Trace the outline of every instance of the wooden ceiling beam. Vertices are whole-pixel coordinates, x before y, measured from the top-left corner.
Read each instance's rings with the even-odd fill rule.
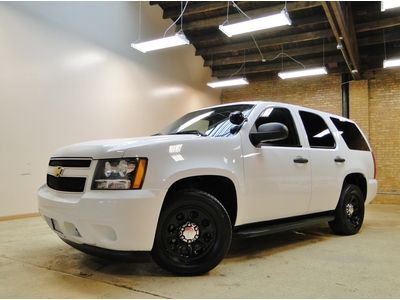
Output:
[[[367,32],[377,30],[400,26],[400,16],[396,16],[389,18],[381,19],[369,22],[359,24],[355,26],[355,29],[357,33]]]
[[[183,31],[195,31],[206,30],[216,28],[223,23],[226,19],[226,14],[220,16],[211,18],[207,18],[184,23],[183,26]],[[272,13],[276,13],[280,12],[283,8],[285,4],[279,4],[268,7],[249,10],[244,12],[251,17],[259,17],[267,15]],[[289,12],[307,9],[315,7],[321,6],[321,3],[317,1],[295,1],[287,3],[287,9]],[[236,9],[231,7],[230,9],[229,20],[230,22],[241,21],[247,20],[244,16],[236,11]]]
[[[284,45],[290,43],[302,42],[326,38],[331,37],[332,33],[330,29],[325,29],[321,30],[302,33],[276,37],[267,39],[259,40],[257,42],[260,48],[275,46],[280,45]],[[220,46],[199,48],[196,51],[196,55],[209,55],[240,51],[247,49],[255,48],[255,45],[253,41],[249,41],[247,42],[242,42],[229,44]]]
[[[245,75],[263,72],[282,71],[282,66],[281,62],[277,62],[273,63],[269,62],[265,62],[265,63],[253,66],[246,66],[245,71]],[[219,78],[224,78],[229,77],[237,71],[240,67],[235,67],[237,68],[232,68],[216,70],[213,70],[212,75]],[[300,65],[296,63],[291,60],[285,59],[283,71],[288,71],[296,69],[303,69]],[[307,67],[317,67],[322,65],[322,58],[314,59],[308,59],[301,62]],[[343,61],[342,55],[332,55],[334,56],[329,56],[325,58],[325,63],[339,62]],[[237,76],[241,76],[240,72]]]
[[[211,67],[226,65],[235,64],[239,64],[243,63],[244,58],[243,54],[234,56],[230,56],[222,58],[213,59],[210,57],[204,60],[204,66],[213,66]],[[312,54],[321,54],[322,59],[323,45],[320,45],[311,46],[305,47],[293,48],[284,50],[285,53],[293,57],[302,56]],[[246,55],[246,63],[262,62],[261,56],[258,52],[254,54]],[[271,51],[271,49],[268,54],[266,50],[263,54],[267,60],[269,60],[279,54],[280,50]],[[337,51],[336,44],[325,44],[325,52]]]
[[[184,17],[188,17],[197,14],[210,12],[211,11],[223,9],[227,7],[227,2],[225,1],[209,1],[211,2],[204,3],[200,3],[190,2],[187,7],[184,14]],[[164,10],[163,17],[165,19],[172,18],[170,19],[175,19],[179,16],[180,12],[180,1],[179,4],[177,8],[169,8]],[[239,6],[240,6],[240,2],[236,2]]]
[[[333,2],[332,0],[331,4],[336,17],[346,48],[349,55],[354,68],[350,71],[354,79],[361,79],[360,70],[360,62],[358,50],[357,38],[355,30],[354,22],[351,9],[351,2]]]
[[[383,35],[380,31],[378,34],[367,36],[363,38],[359,39],[358,43],[359,47],[361,47],[379,44],[383,44]],[[387,43],[389,42],[393,42],[400,41],[400,30],[397,30],[399,31],[385,33],[385,39]]]
[[[342,45],[341,52],[350,72],[354,79],[360,79],[360,65],[357,41],[353,19],[349,2],[322,1],[323,8],[327,17],[333,33],[336,39],[338,44]]]

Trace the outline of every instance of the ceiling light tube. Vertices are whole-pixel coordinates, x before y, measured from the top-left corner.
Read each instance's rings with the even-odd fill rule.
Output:
[[[281,79],[288,79],[293,78],[310,76],[321,75],[326,75],[327,73],[327,69],[324,67],[318,67],[320,68],[302,69],[304,70],[293,71],[283,72],[279,72],[278,75]]]
[[[216,88],[232,86],[246,85],[250,83],[248,81],[247,79],[243,77],[244,78],[229,79],[225,80],[221,80],[210,82],[207,83],[208,86],[212,88]]]
[[[226,25],[220,25],[219,28],[221,31],[229,37],[232,37],[233,35],[237,35],[250,32],[286,25],[291,25],[291,21],[288,14],[284,8],[280,13],[264,17],[252,19],[247,21]]]
[[[400,58],[395,58],[393,59],[385,59],[383,62],[383,68],[387,68],[400,66]]]
[[[384,1],[381,1],[381,9],[382,13],[383,11],[388,10],[394,8],[400,7],[400,2],[397,0],[388,0]]]
[[[187,39],[183,33],[178,33],[173,36],[161,38],[162,39],[157,39],[139,43],[133,43],[132,42],[131,47],[136,49],[144,53],[151,51],[167,48],[178,46],[182,45],[189,44],[189,40]]]

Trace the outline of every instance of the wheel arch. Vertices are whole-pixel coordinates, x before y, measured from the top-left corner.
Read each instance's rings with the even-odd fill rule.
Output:
[[[365,202],[367,195],[367,181],[365,177],[362,173],[355,172],[353,173],[347,174],[343,182],[343,186],[344,188],[345,184],[353,184],[359,187],[363,195],[364,201]]]
[[[168,203],[173,200],[173,195],[177,192],[183,190],[196,190],[200,190],[208,193],[212,195],[217,198],[227,211],[231,221],[233,227],[236,221],[237,215],[237,193],[235,185],[233,181],[229,178],[225,176],[217,175],[199,175],[197,176],[193,176],[182,178],[174,182],[169,188],[164,199],[162,206],[162,211]]]

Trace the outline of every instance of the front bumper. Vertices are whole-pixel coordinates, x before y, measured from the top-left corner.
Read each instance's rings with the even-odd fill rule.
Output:
[[[114,250],[106,249],[90,245],[84,244],[79,244],[62,238],[63,241],[74,248],[79,250],[87,254],[105,259],[109,260],[125,262],[143,261],[150,256],[148,251],[126,251]]]
[[[82,193],[71,193],[55,191],[44,184],[38,191],[39,211],[51,228],[63,239],[78,244],[84,244],[106,249],[120,251],[148,251],[152,248],[158,220],[162,204],[166,191],[162,190],[139,190],[117,191],[90,191]]]

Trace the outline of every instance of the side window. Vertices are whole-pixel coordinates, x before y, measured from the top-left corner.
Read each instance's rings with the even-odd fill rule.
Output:
[[[309,143],[311,148],[335,148],[335,141],[332,134],[324,120],[316,114],[304,111],[300,111],[299,113],[305,128]]]
[[[341,119],[331,117],[331,119],[335,126],[338,130],[347,145],[349,149],[356,150],[366,151],[370,151],[369,147],[367,143],[362,135],[360,131],[354,123],[345,120],[343,121],[339,120]]]
[[[277,107],[269,107],[262,112],[256,121],[253,128],[254,131],[257,130],[260,125],[273,122],[283,123],[288,129],[289,133],[287,138],[283,140],[265,143],[261,144],[264,146],[274,146],[297,147],[301,147],[298,136],[297,130],[294,123],[292,116],[289,110],[285,108]]]

